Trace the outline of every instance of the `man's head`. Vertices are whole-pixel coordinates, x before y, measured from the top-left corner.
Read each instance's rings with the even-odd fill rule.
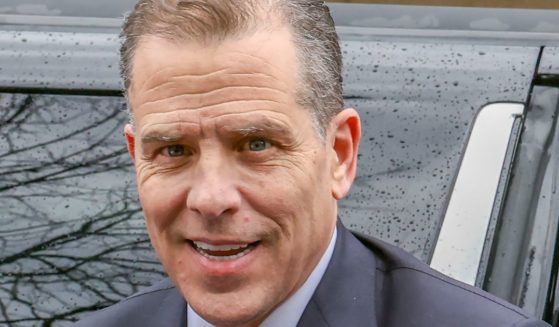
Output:
[[[124,31],[123,64],[129,103],[134,116],[134,125],[125,128],[129,150],[135,162],[139,193],[151,241],[167,272],[192,307],[205,319],[217,325],[253,325],[259,323],[304,283],[326,249],[335,225],[337,210],[336,201],[346,195],[355,175],[356,157],[360,131],[359,117],[353,109],[342,110],[339,49],[328,10],[318,1],[246,1],[220,0],[176,1],[154,0],[140,2],[126,23]],[[317,80],[317,68],[309,67],[312,58],[328,63],[327,81]],[[314,55],[315,48],[301,48],[302,38],[313,42],[317,39],[330,44]],[[318,37],[319,29],[327,29],[326,33],[334,33],[328,40]],[[307,20],[287,13],[308,10]]]

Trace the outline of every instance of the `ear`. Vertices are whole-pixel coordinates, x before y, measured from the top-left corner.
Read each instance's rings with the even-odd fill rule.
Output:
[[[354,180],[356,173],[358,148],[361,137],[361,125],[359,115],[355,109],[349,108],[343,110],[335,116],[331,123],[332,139],[331,139],[333,150],[335,157],[332,163],[332,194],[337,201],[346,196]]]
[[[127,124],[124,129],[124,133],[127,145],[128,151],[131,157],[133,162],[135,162],[135,138],[134,129],[132,125],[131,124]]]

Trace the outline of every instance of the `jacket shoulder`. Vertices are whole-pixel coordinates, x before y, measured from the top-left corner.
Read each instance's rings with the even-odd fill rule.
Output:
[[[381,241],[356,234],[358,240],[377,256],[376,279],[378,304],[377,313],[380,321],[384,321],[383,326],[402,326],[406,325],[425,326],[508,326],[512,327],[529,326],[550,326],[544,322],[533,319],[521,309],[497,297],[482,290],[458,281],[436,271],[401,249]]]
[[[168,326],[178,323],[185,319],[186,313],[186,303],[181,294],[167,278],[144,290],[130,296],[113,305],[101,310],[88,315],[75,325],[81,327],[98,326],[152,326],[162,324]]]

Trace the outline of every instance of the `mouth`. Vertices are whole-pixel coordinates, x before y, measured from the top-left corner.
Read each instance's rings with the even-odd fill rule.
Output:
[[[199,241],[194,241],[190,240],[189,242],[194,249],[203,256],[211,260],[218,261],[230,261],[238,259],[245,256],[251,252],[260,242],[247,243],[243,244],[229,244],[215,245]]]

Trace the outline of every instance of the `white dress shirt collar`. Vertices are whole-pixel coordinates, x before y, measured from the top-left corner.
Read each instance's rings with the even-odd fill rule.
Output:
[[[290,297],[272,312],[263,322],[260,327],[295,327],[300,319],[307,305],[315,291],[327,268],[332,256],[337,236],[337,228],[335,228],[329,244],[325,252],[319,262],[303,285]],[[188,304],[187,313],[188,327],[212,327],[214,326],[202,319]]]

